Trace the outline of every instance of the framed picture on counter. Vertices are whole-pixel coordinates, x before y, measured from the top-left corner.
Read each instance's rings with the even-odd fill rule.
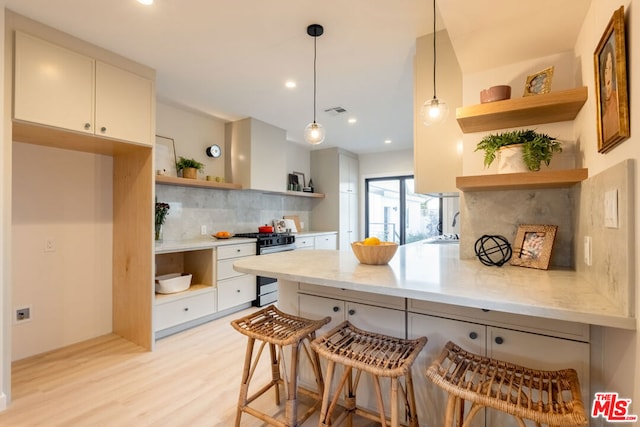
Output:
[[[519,266],[547,270],[549,265],[552,250],[557,230],[557,225],[526,225],[519,225],[514,243],[513,255],[511,259],[511,264]]]

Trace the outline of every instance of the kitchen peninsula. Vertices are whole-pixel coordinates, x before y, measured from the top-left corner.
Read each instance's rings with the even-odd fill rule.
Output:
[[[282,310],[305,317],[316,318],[331,316],[332,320],[319,334],[347,319],[357,327],[380,333],[409,338],[426,336],[428,341],[413,367],[419,418],[423,420],[443,419],[443,410],[446,406],[446,396],[425,378],[424,370],[439,353],[443,345],[450,340],[473,352],[539,369],[555,370],[573,367],[578,373],[585,407],[589,407],[593,388],[599,389],[601,358],[597,333],[592,334],[591,325],[634,330],[635,318],[598,290],[588,277],[567,269],[540,270],[506,265],[499,267],[484,266],[476,259],[459,259],[459,245],[434,245],[417,242],[400,247],[388,265],[377,266],[360,264],[351,251],[312,250],[283,253],[243,259],[234,262],[234,268],[239,272],[278,278],[280,296],[278,305]],[[501,414],[487,412],[486,425],[512,426],[512,420],[503,419]],[[301,383],[311,380],[309,369],[302,368]],[[371,393],[368,397],[369,407],[375,405],[375,397]]]
[[[351,251],[299,251],[237,261],[233,267],[242,273],[263,274],[287,281],[305,283],[332,288],[343,289],[489,310],[626,329],[635,329],[635,319],[607,297],[599,292],[588,277],[571,270],[539,270],[506,265],[499,267],[486,267],[477,260],[460,260],[458,245],[429,245],[418,242],[400,247],[397,253],[387,266],[372,266],[360,264]]]

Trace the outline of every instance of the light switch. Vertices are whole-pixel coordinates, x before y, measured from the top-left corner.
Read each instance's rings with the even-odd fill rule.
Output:
[[[618,228],[618,190],[616,189],[605,191],[604,198],[604,223],[605,227],[610,228]]]
[[[585,236],[584,239],[584,262],[587,266],[591,266],[592,262],[592,246],[591,237],[589,236]]]

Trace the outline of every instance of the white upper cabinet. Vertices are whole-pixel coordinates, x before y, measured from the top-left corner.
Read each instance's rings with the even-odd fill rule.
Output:
[[[81,132],[94,133],[94,108],[95,60],[20,32],[16,33],[14,118],[37,123]]]
[[[342,153],[339,156],[339,166],[340,192],[358,193],[358,159]]]
[[[153,82],[150,80],[24,33],[16,32],[14,118],[19,120],[146,145],[152,145],[153,125]]]

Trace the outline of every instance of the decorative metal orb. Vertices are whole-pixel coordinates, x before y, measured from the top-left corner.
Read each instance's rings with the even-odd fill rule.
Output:
[[[489,266],[501,266],[510,260],[512,253],[512,247],[505,237],[497,235],[484,235],[475,242],[475,253],[482,264]]]

